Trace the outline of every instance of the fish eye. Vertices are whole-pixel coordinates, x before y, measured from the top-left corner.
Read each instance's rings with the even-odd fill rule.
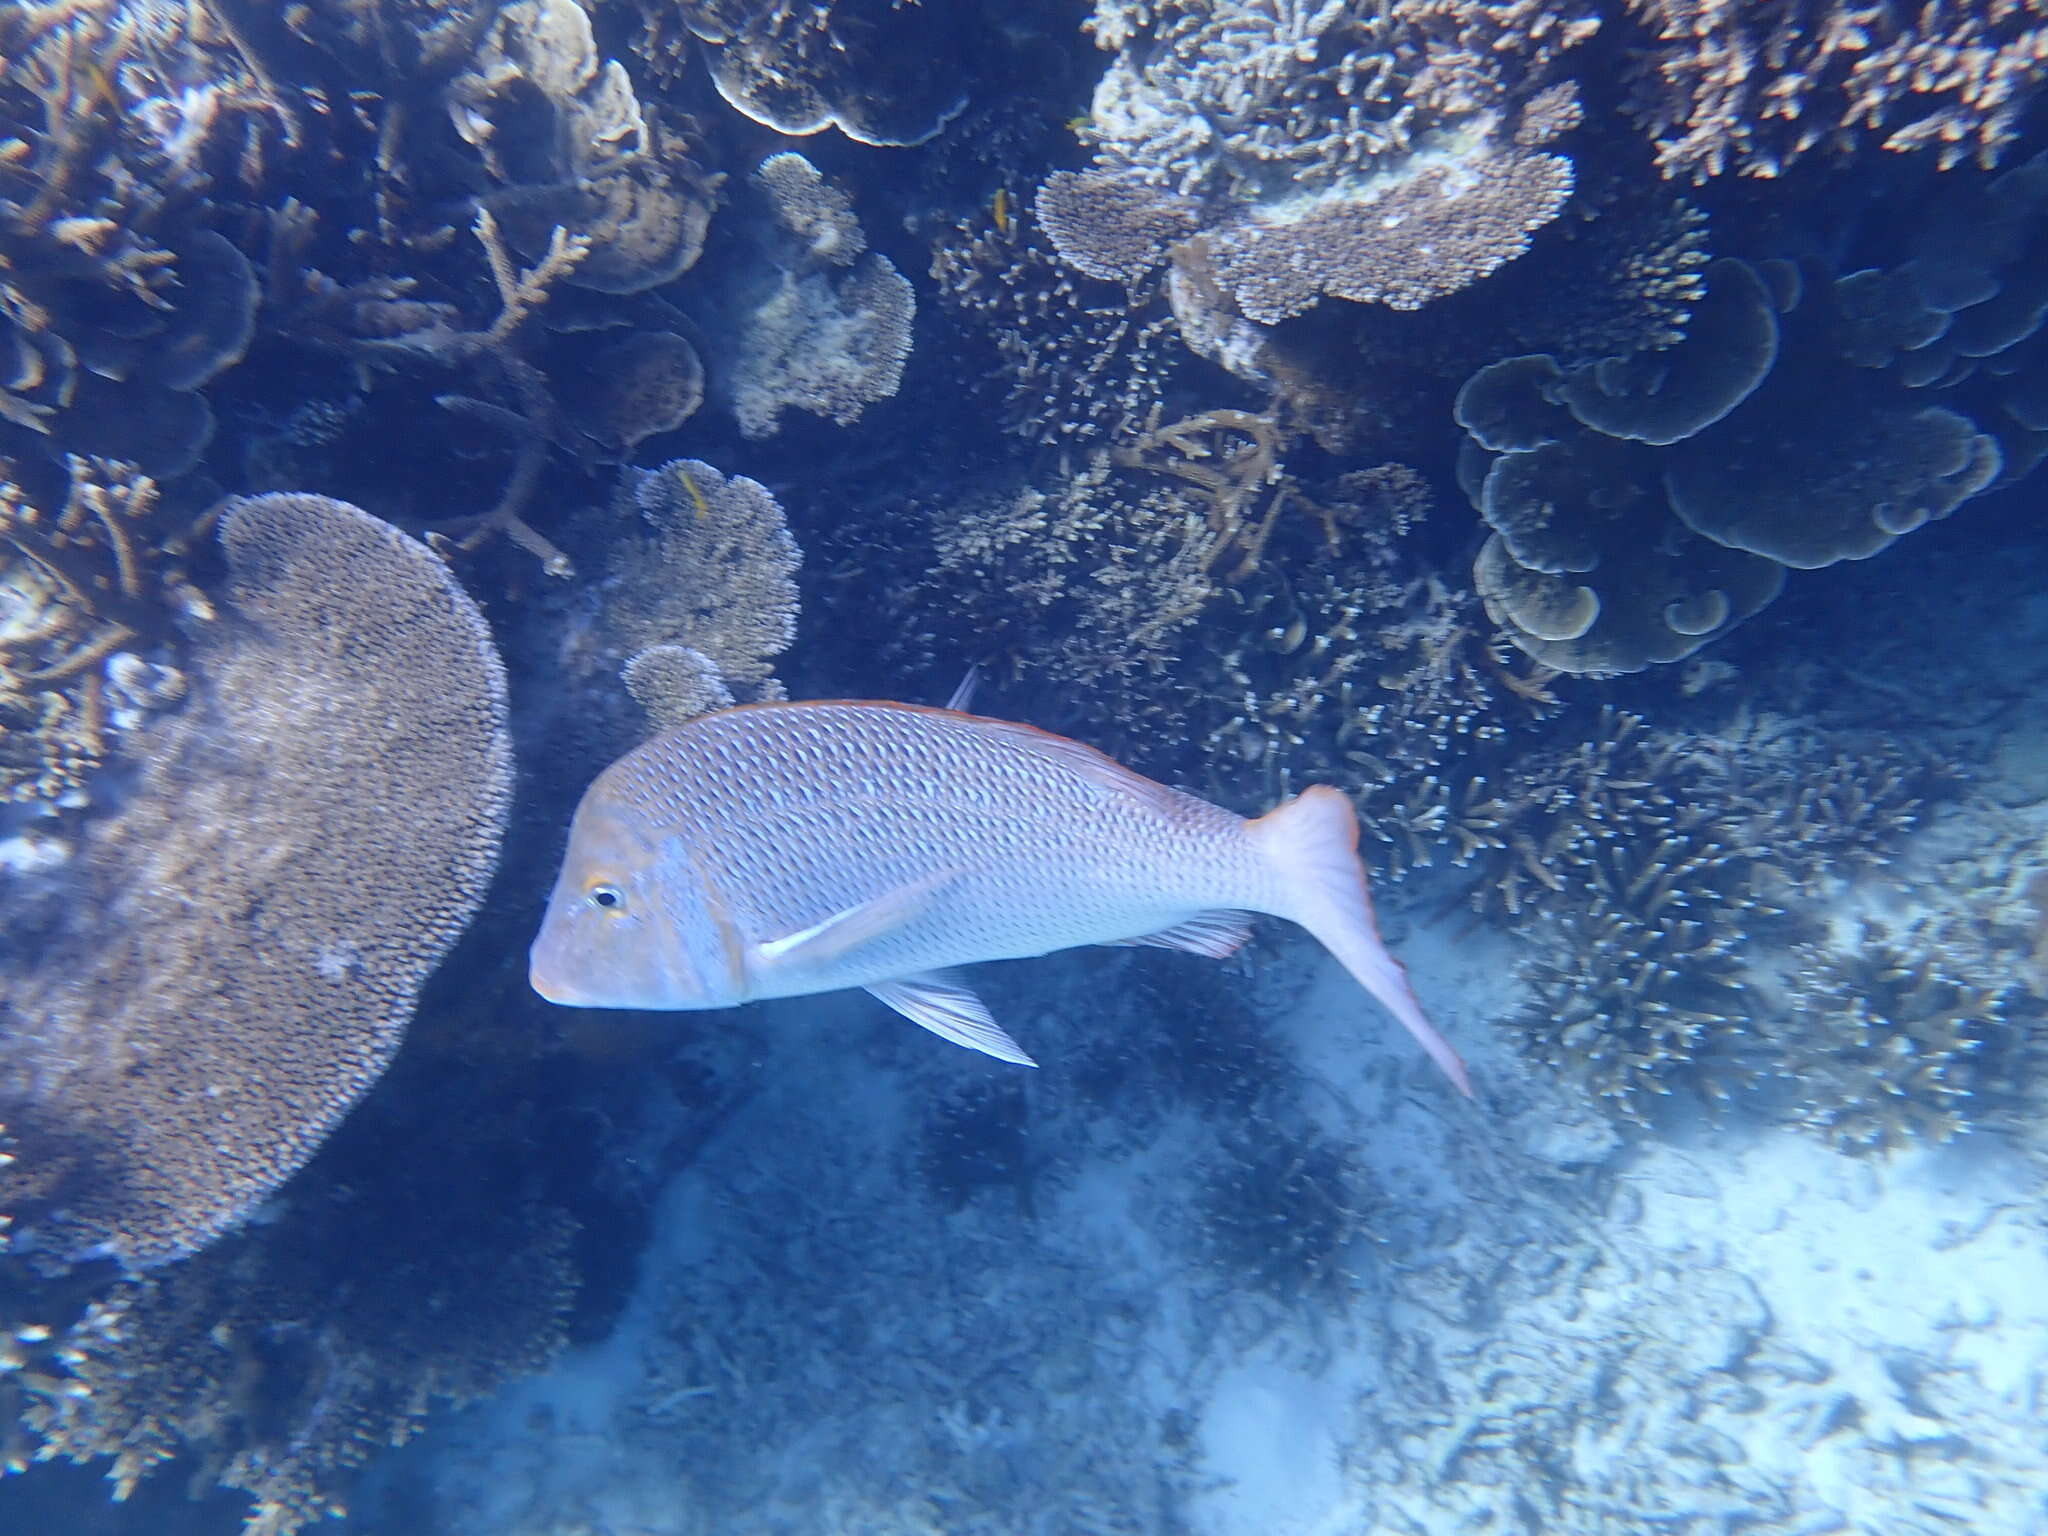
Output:
[[[600,884],[590,888],[587,895],[591,904],[604,909],[616,909],[624,905],[624,894],[614,885]]]

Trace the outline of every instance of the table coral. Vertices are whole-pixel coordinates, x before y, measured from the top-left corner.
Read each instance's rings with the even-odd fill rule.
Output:
[[[0,974],[0,1008],[10,1022],[0,1075],[7,1121],[28,1155],[6,1172],[5,1206],[52,1257],[105,1253],[142,1266],[194,1251],[237,1224],[301,1164],[391,1059],[423,981],[475,909],[494,864],[511,790],[504,677],[482,617],[431,552],[363,512],[318,497],[269,496],[230,503],[220,528],[229,574],[217,618],[189,641],[190,694],[126,744],[136,777],[120,802],[87,819],[81,851],[43,887],[26,889]]]
[[[1187,242],[1185,261],[1201,262],[1246,318],[1266,326],[1300,313],[1325,296],[1412,309],[1476,281],[1526,250],[1530,233],[1555,218],[1574,187],[1571,161],[1539,147],[1577,124],[1576,93],[1558,74],[1560,58],[1599,27],[1593,12],[1403,0],[1367,11],[1282,0],[1189,0],[1152,7],[1101,0],[1092,23],[1098,44],[1116,53],[1097,89],[1083,137],[1095,150],[1095,167],[1080,174],[1056,172],[1039,193],[1039,214],[1061,255],[1087,274],[1134,280]]]

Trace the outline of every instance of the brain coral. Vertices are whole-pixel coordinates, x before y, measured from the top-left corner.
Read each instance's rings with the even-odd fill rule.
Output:
[[[440,561],[412,539],[354,507],[309,495],[270,495],[229,502],[219,531],[229,573],[216,620],[193,634],[186,705],[134,737],[133,781],[122,804],[89,818],[78,855],[43,884],[8,893],[15,916],[0,953],[0,1113],[21,1147],[0,1188],[0,1204],[53,1255],[109,1254],[141,1266],[193,1251],[237,1223],[302,1164],[395,1052],[419,988],[476,908],[493,869],[511,792],[504,675],[483,618]]]

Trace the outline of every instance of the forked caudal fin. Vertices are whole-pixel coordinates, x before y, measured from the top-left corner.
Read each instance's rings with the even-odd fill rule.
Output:
[[[1363,867],[1357,853],[1358,823],[1348,798],[1335,788],[1316,785],[1249,824],[1252,836],[1280,877],[1288,908],[1278,913],[1303,925],[1408,1031],[1466,1098],[1472,1096],[1468,1075],[1459,1055],[1428,1021],[1401,967],[1379,936]]]

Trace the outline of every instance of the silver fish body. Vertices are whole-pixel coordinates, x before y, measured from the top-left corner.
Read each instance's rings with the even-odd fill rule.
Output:
[[[1333,790],[1312,791],[1256,822],[1135,774],[1092,748],[1024,725],[905,704],[830,701],[743,706],[702,716],[644,744],[609,767],[586,791],[531,959],[531,982],[545,998],[569,1005],[658,1009],[722,1008],[753,1000],[863,987],[935,1032],[1008,1060],[1030,1062],[948,968],[1096,943],[1155,942],[1223,956],[1244,942],[1247,912],[1274,913],[1308,925],[1397,1015],[1463,1088],[1462,1066],[1425,1020],[1400,970],[1374,933],[1349,802]]]

